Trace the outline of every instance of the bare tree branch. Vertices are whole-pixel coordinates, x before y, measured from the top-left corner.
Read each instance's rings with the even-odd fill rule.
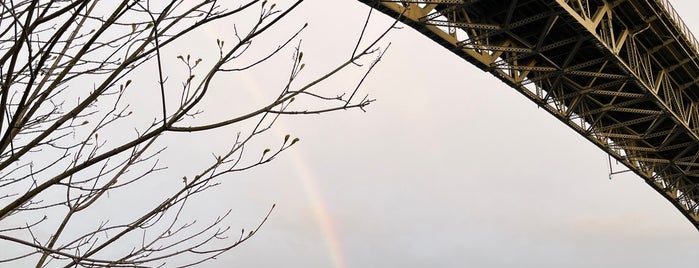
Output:
[[[228,175],[249,170],[270,163],[301,140],[286,134],[280,143],[266,142],[261,138],[287,115],[316,114],[347,110],[362,110],[375,101],[367,96],[359,100],[359,88],[389,47],[377,46],[394,24],[376,37],[367,36],[370,12],[350,56],[318,75],[307,74],[300,39],[307,24],[299,25],[288,32],[279,32],[284,19],[294,15],[303,0],[290,1],[284,9],[266,1],[252,0],[234,4],[213,0],[186,1],[182,0],[160,1],[134,0],[110,1],[86,0],[62,1],[39,1],[17,0],[0,2],[0,149],[0,252],[0,264],[30,263],[36,267],[189,267],[211,260],[253,237],[271,216],[274,205],[252,230],[233,234],[225,222],[230,211],[210,220],[191,220],[185,215],[193,209],[192,201],[221,183]],[[255,70],[287,53],[292,55],[288,73],[277,74],[278,88],[266,88],[273,93],[264,104],[241,111],[212,115],[207,112],[205,100],[221,92],[232,91],[238,86],[227,82],[240,73]],[[212,152],[213,157],[202,164],[188,166],[183,175],[166,174],[169,139],[202,137],[210,131],[234,131],[235,137],[219,146],[221,151]],[[217,39],[215,46],[200,42],[184,56],[175,52],[206,28],[221,22],[231,26],[227,38]],[[130,190],[142,188],[157,179],[169,180],[162,190],[143,197],[138,209],[114,202],[110,196],[128,196]],[[322,88],[321,83],[349,68],[364,70],[363,76],[345,90]],[[127,211],[119,217],[109,217],[105,211]],[[260,150],[259,139],[269,147]],[[142,98],[148,105],[138,105]],[[372,62],[363,68],[362,61]]]

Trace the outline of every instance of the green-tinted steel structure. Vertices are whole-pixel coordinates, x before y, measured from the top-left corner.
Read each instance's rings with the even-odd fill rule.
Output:
[[[358,0],[408,25],[483,70],[488,72],[533,101],[632,170],[674,205],[699,231],[699,59],[699,44],[667,0],[452,0],[392,1]]]

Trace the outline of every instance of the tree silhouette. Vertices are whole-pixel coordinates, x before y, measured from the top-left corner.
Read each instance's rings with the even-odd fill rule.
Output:
[[[261,218],[259,226],[229,237],[230,230],[221,223],[228,213],[204,225],[180,218],[189,201],[219,183],[218,177],[266,164],[298,142],[298,138],[287,135],[271,148],[247,153],[245,148],[257,137],[269,130],[280,117],[364,108],[373,100],[357,96],[357,89],[385,51],[376,45],[388,30],[371,41],[362,41],[364,30],[347,59],[318,77],[299,79],[305,65],[298,37],[307,25],[299,25],[297,31],[280,34],[274,31],[287,16],[291,16],[302,1],[293,2],[283,9],[265,1],[252,0],[234,5],[213,0],[187,1],[114,1],[74,0],[70,1],[3,1],[0,5],[0,105],[3,109],[0,123],[0,265],[34,265],[38,267],[116,267],[191,266],[214,258],[253,236],[268,217]],[[206,131],[226,131],[237,130],[230,140],[221,142],[222,152],[215,153],[206,166],[187,166],[188,172],[172,180],[167,189],[153,189],[150,196],[129,196],[139,201],[136,207],[116,202],[108,196],[136,188],[150,187],[147,181],[166,167],[160,160],[168,144],[164,139],[176,135],[183,142]],[[253,70],[284,53],[293,55],[288,73],[269,72],[266,78],[282,81],[277,96],[264,104],[241,112],[209,115],[204,106],[207,96],[237,87],[224,81],[239,73]],[[348,68],[363,68],[365,74],[341,94],[330,96],[321,90],[320,83]],[[213,43],[193,39],[215,22],[230,25],[230,32]],[[263,36],[277,41],[267,54],[252,59],[249,52]],[[174,47],[179,43],[195,44],[187,53],[178,53]],[[127,211],[126,217],[106,218],[104,211]],[[226,246],[212,247],[212,241],[227,240]],[[369,64],[361,65],[358,60],[370,55]],[[231,106],[249,107],[232,99]]]

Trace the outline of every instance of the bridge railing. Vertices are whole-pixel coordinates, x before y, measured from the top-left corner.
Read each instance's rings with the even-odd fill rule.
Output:
[[[688,26],[684,22],[677,12],[668,0],[655,0],[658,4],[664,7],[666,11],[674,21],[676,25],[687,40],[687,41],[691,43],[692,47],[695,51],[695,53],[699,52],[699,42],[690,30]]]

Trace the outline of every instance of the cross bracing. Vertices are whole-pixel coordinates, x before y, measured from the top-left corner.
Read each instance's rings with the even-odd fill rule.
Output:
[[[402,1],[359,0],[401,21],[520,92],[635,172],[683,213],[695,227],[699,230],[699,60],[699,44],[667,0],[425,0]]]

